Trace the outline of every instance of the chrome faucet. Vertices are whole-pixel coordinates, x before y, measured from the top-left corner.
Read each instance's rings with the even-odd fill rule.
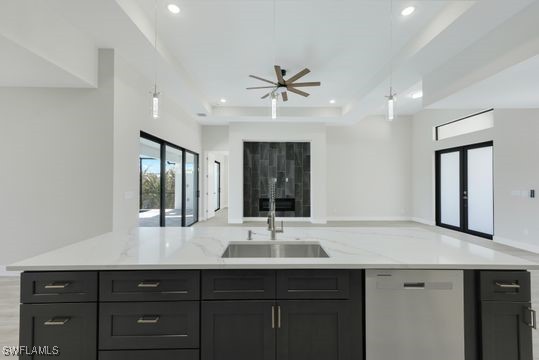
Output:
[[[271,240],[276,240],[276,233],[284,233],[284,224],[281,220],[281,228],[277,229],[275,222],[276,212],[275,195],[275,191],[277,179],[272,177],[269,182],[269,210],[267,222],[268,224],[268,229],[271,233]]]

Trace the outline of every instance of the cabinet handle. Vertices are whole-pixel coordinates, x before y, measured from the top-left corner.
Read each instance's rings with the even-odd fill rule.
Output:
[[[277,328],[281,329],[281,309],[280,304],[277,309]]]
[[[70,285],[70,282],[53,282],[44,286],[45,289],[64,289]]]
[[[158,323],[160,317],[158,316],[141,316],[137,321],[138,324],[154,324]]]
[[[516,283],[512,283],[508,284],[509,283],[496,282],[495,285],[501,288],[506,288],[519,289],[521,287],[520,285]]]
[[[272,305],[272,313],[271,315],[272,329],[276,328],[275,327],[275,307],[276,306]]]
[[[49,326],[58,326],[65,325],[70,319],[70,317],[54,317],[44,322],[44,325]]]
[[[159,281],[151,281],[153,282],[147,281],[143,281],[138,284],[139,289],[140,288],[155,288],[159,287],[160,283]]]
[[[530,311],[531,317],[531,322],[528,324],[531,328],[536,329],[537,329],[537,322],[536,315],[536,311],[530,307],[530,308],[527,309]]]

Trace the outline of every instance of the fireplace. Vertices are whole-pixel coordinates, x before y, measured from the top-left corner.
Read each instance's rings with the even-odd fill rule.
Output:
[[[294,212],[295,210],[295,199],[293,198],[277,198],[276,197],[275,202],[276,211],[290,211]],[[270,198],[260,198],[259,201],[259,211],[268,211],[270,210],[269,199]]]

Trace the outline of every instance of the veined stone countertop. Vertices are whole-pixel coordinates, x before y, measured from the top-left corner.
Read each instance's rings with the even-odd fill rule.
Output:
[[[249,269],[253,268],[276,269],[310,268],[341,269],[366,268],[389,269],[539,269],[539,264],[476,244],[421,228],[412,227],[310,228],[286,228],[284,234],[278,234],[278,240],[294,242],[305,240],[319,242],[330,258],[220,258],[230,241],[246,241],[248,227],[195,227],[191,228],[135,228],[131,234],[108,233],[12,264],[7,269],[13,271],[97,270],[208,269]],[[263,228],[255,227],[252,242],[269,239],[269,233]]]

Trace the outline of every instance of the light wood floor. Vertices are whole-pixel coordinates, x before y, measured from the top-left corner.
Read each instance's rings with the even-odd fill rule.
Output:
[[[19,299],[20,295],[19,280],[18,276],[11,277],[0,277],[0,347],[8,345],[18,345],[19,306]],[[495,243],[491,241],[460,233],[445,229],[408,222],[348,222],[344,223],[338,222],[333,222],[323,226],[410,226],[423,227],[467,241],[505,252],[514,256],[521,257],[532,261],[539,262],[539,254],[535,254]],[[532,304],[534,308],[539,310],[539,271],[531,271],[532,293]],[[224,209],[219,211],[217,216],[209,221],[199,223],[195,226],[222,226],[227,225],[227,211]],[[533,331],[534,353],[534,360],[539,360],[539,331]],[[306,222],[307,223],[289,223],[289,227],[304,226],[317,226]],[[238,226],[265,226],[264,223],[253,222],[240,225]]]

